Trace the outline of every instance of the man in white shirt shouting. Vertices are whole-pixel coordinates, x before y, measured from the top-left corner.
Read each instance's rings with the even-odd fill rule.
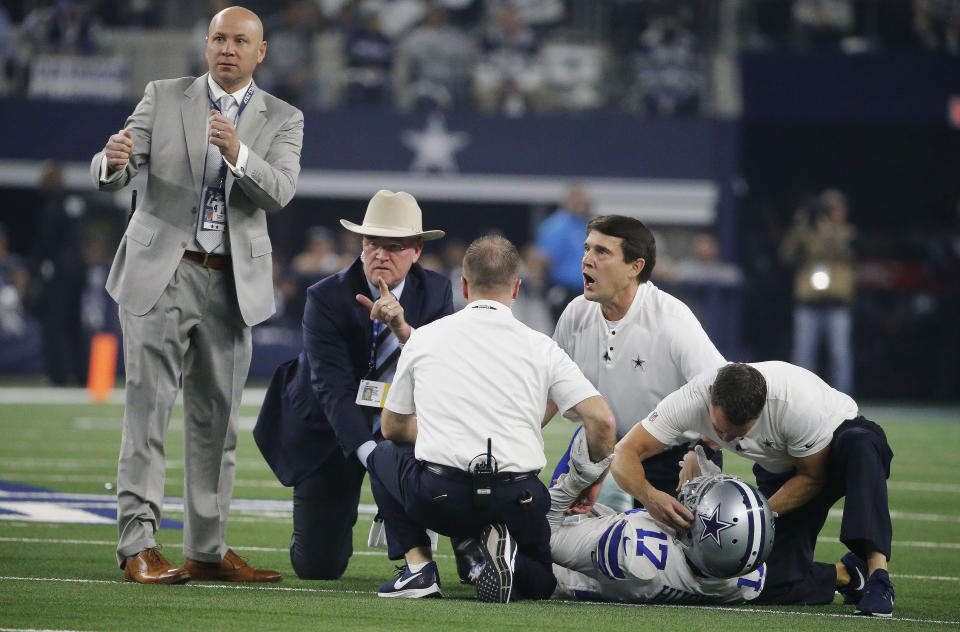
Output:
[[[616,214],[593,218],[587,225],[582,265],[583,275],[583,295],[572,300],[560,317],[553,338],[570,356],[608,402],[616,417],[618,438],[622,437],[665,397],[702,371],[721,367],[726,362],[711,341],[696,317],[684,303],[658,288],[649,280],[656,262],[656,243],[653,235],[641,221]],[[648,481],[661,491],[677,494],[681,463],[699,437],[691,434],[688,440],[650,457],[644,464]],[[621,512],[633,508],[635,500],[618,488],[612,477],[607,477],[598,501]],[[553,478],[566,471],[567,459],[566,454],[560,460]],[[556,413],[556,407],[549,407],[544,418],[546,422]],[[707,447],[708,457],[714,453]]]

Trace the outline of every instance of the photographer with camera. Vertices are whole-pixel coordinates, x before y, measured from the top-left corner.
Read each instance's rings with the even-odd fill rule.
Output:
[[[382,413],[382,432],[387,441],[380,443],[367,458],[372,490],[384,521],[390,558],[407,560],[396,579],[379,587],[379,597],[441,597],[439,573],[432,559],[426,528],[451,537],[478,538],[483,561],[474,566],[470,575],[480,601],[506,603],[512,598],[548,599],[557,584],[551,569],[550,530],[546,517],[551,497],[537,475],[546,463],[541,432],[542,414],[549,397],[563,410],[572,409],[583,419],[590,460],[598,462],[612,452],[616,425],[610,408],[570,358],[548,337],[521,324],[509,309],[518,294],[520,258],[515,246],[502,237],[484,237],[472,242],[463,260],[462,292],[468,304],[461,311],[417,329],[406,343]]]
[[[856,230],[847,220],[847,200],[842,192],[830,188],[795,213],[793,226],[780,245],[780,255],[783,262],[794,267],[794,312],[793,363],[820,374],[836,389],[845,393],[853,393],[852,309],[855,300],[854,257],[852,245]],[[830,364],[830,373],[817,372],[817,358],[820,344],[826,340]]]

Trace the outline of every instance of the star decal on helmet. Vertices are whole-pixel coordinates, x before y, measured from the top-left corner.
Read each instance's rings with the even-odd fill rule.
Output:
[[[720,504],[715,507],[712,515],[708,517],[703,514],[698,514],[698,519],[703,526],[703,531],[698,541],[703,541],[709,537],[713,538],[718,546],[722,547],[720,536],[720,532],[733,526],[733,523],[724,522],[719,518]]]

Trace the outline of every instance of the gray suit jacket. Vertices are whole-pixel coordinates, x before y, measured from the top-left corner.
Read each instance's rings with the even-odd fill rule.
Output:
[[[194,249],[207,143],[206,132],[210,107],[206,76],[155,81],[148,84],[144,96],[124,125],[133,135],[134,153],[121,178],[103,185],[99,179],[102,151],[93,156],[90,175],[100,190],[115,191],[127,185],[142,165],[150,163],[146,191],[121,240],[105,288],[123,308],[140,317],[154,306],[171,279],[186,249]],[[229,239],[238,304],[245,323],[252,326],[271,316],[275,310],[272,280],[272,247],[267,231],[265,211],[280,211],[292,198],[296,190],[303,131],[303,114],[296,108],[258,88],[238,120],[238,137],[249,149],[245,176],[237,180],[228,169],[226,183]]]

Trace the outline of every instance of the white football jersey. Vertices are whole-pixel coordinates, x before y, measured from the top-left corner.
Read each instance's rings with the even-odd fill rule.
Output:
[[[554,595],[559,597],[589,599],[634,603],[722,604],[742,603],[757,598],[765,584],[766,564],[742,577],[720,579],[698,576],[687,562],[680,544],[674,539],[672,531],[656,522],[645,510],[636,509],[627,512],[595,518],[581,518],[579,522],[565,523],[554,529],[551,539],[551,550],[558,587]]]

